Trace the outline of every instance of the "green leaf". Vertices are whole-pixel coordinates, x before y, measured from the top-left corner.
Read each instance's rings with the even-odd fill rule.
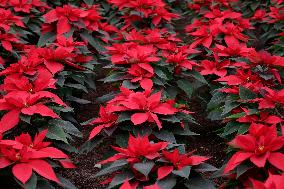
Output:
[[[189,80],[182,79],[177,81],[178,87],[186,93],[189,98],[191,98],[193,91],[193,87],[191,83],[192,82],[187,81]]]
[[[123,167],[129,163],[124,159],[120,159],[122,160],[118,160],[113,163],[109,166],[103,169],[96,174],[95,177],[97,177],[112,173],[113,172],[119,170]]]
[[[131,119],[131,114],[127,112],[123,112],[121,113],[120,113],[118,118],[116,122],[116,123],[120,123],[126,121],[130,121]]]
[[[150,127],[135,127],[132,129],[135,136],[147,136],[151,135],[152,131],[152,128]]]
[[[157,184],[159,185],[161,189],[171,189],[175,187],[176,185],[176,178],[172,177],[165,177],[167,178],[158,181]]]
[[[63,128],[63,129],[65,132],[74,136],[81,137],[83,137],[82,133],[77,129],[78,128],[74,126],[71,122],[59,119],[53,119],[49,121],[49,124],[52,125],[57,126]]]
[[[82,38],[88,42],[91,46],[95,48],[98,52],[102,53],[106,51],[106,50],[103,45],[99,44],[101,43],[99,42],[92,36],[86,31],[84,31],[84,32],[80,34]]]
[[[56,140],[63,141],[63,142],[68,143],[67,139],[69,136],[64,132],[63,128],[56,126],[52,125],[48,127],[48,132],[46,136],[47,138]]]
[[[228,119],[236,119],[242,117],[246,115],[244,112],[239,112],[241,113],[238,113],[231,115],[225,118]]]
[[[114,98],[116,94],[112,92],[111,93],[103,95],[103,96],[97,98],[96,101],[98,103],[103,103],[108,101]]]
[[[21,120],[29,124],[31,124],[31,116],[26,115],[22,114],[21,113],[20,118]]]
[[[185,125],[184,129],[180,128],[175,128],[175,130],[173,130],[173,132],[175,135],[188,136],[200,135],[189,130],[189,128],[188,124],[185,124]]]
[[[239,177],[247,171],[252,168],[250,165],[244,164],[240,164],[242,165],[237,166],[236,170],[237,174],[237,179]]]
[[[133,167],[138,171],[143,174],[143,175],[147,177],[148,175],[151,171],[155,164],[154,162],[150,161],[149,162],[141,163],[135,163]]]
[[[155,68],[155,74],[159,77],[166,80],[168,79],[166,75],[161,69]]]
[[[69,101],[73,101],[76,102],[80,104],[87,104],[92,103],[90,101],[83,99],[72,96],[67,96],[67,98],[65,98]]]
[[[241,125],[239,126],[241,127],[239,127],[237,135],[241,135],[247,133],[249,128],[249,125],[243,124]]]
[[[225,100],[225,105],[223,107],[222,115],[225,115],[232,111],[232,110],[240,105],[241,104],[237,102],[230,99],[226,101]]]
[[[116,175],[112,180],[108,187],[108,189],[110,189],[119,185],[123,183],[124,183],[124,182],[126,179],[130,180],[134,177],[133,173],[129,172],[125,172],[127,173],[121,173]]]
[[[40,180],[39,182],[38,180],[37,188],[35,189],[56,189],[52,186],[51,182],[50,182],[46,180]]]
[[[210,181],[201,177],[202,176],[196,176],[198,177],[194,177],[189,180],[185,185],[188,189],[216,189],[213,182]]]
[[[69,87],[77,89],[82,90],[87,93],[88,93],[88,91],[86,87],[84,85],[80,84],[65,84],[66,87]]]
[[[83,0],[86,4],[91,5],[93,5],[94,1],[95,0]]]
[[[120,134],[116,135],[116,144],[121,147],[124,148],[126,148],[128,145],[129,134]]]
[[[46,45],[47,43],[51,43],[51,42],[55,41],[56,37],[56,34],[52,32],[48,32],[46,33],[42,35],[41,34],[39,40],[37,44],[38,47],[42,47]]]
[[[213,172],[219,170],[217,168],[211,165],[206,163],[203,163],[199,165],[194,169],[195,171],[203,173],[204,172]]]
[[[37,183],[37,177],[35,173],[34,174],[33,172],[31,177],[25,185],[23,185],[20,183],[24,189],[36,189]]]
[[[201,82],[201,83],[208,84],[208,83],[204,77],[198,72],[196,71],[192,71],[191,70],[190,75],[196,79],[197,80]]]
[[[159,139],[163,141],[171,142],[172,143],[176,143],[176,140],[173,133],[166,130],[162,130],[158,132],[155,132],[154,135]]]
[[[187,166],[183,168],[180,170],[174,170],[172,173],[176,175],[184,178],[188,178],[190,174],[191,170],[191,166]]]
[[[134,84],[129,81],[130,80],[125,80],[122,82],[122,86],[129,89],[133,89],[131,90],[139,88],[139,84]]]
[[[125,75],[124,73],[112,73],[112,74],[103,79],[104,83],[114,82],[123,80],[123,79]]]
[[[68,179],[64,178],[65,177],[58,176],[59,182],[60,180],[60,185],[65,189],[77,189],[75,185],[71,183]]]
[[[240,98],[244,100],[248,100],[255,99],[257,96],[258,95],[249,89],[242,86],[239,87],[239,92]]]

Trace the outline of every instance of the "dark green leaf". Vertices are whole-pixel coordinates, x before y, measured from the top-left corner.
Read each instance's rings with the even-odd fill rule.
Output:
[[[160,130],[159,132],[155,132],[154,135],[159,139],[163,141],[171,142],[172,143],[176,143],[176,140],[173,133],[166,130]]]
[[[68,143],[67,138],[69,137],[64,131],[62,128],[57,126],[52,125],[48,127],[48,132],[46,136],[48,138],[56,140],[62,141],[66,143]]]
[[[123,167],[129,163],[126,160],[122,159],[120,160],[118,160],[113,163],[109,166],[105,168],[98,172],[95,176],[97,177],[112,173],[113,172],[119,170]]]
[[[67,99],[68,101],[72,101],[76,102],[80,104],[87,104],[92,103],[90,101],[83,99],[72,96],[68,96]]]
[[[84,32],[80,34],[83,39],[85,40],[93,47],[99,52],[102,53],[106,51],[106,50],[103,45],[99,44],[101,43],[99,42],[86,31],[84,31]]]
[[[131,119],[131,114],[127,112],[122,112],[124,113],[120,113],[118,118],[116,122],[116,123],[120,123],[126,121],[130,121]]]
[[[65,132],[74,136],[80,137],[84,136],[82,134],[71,122],[59,119],[53,119],[49,121],[49,124],[52,125],[57,126],[63,128],[63,129]]]
[[[171,172],[176,175],[184,178],[188,178],[190,174],[191,170],[191,166],[187,166],[183,168],[181,170],[177,170]]]
[[[185,185],[188,189],[216,189],[214,185],[214,183],[212,183],[212,182],[201,177],[194,177],[190,179]]]
[[[52,32],[48,32],[40,36],[37,46],[39,47],[43,47],[44,46],[48,43],[49,43],[53,42],[56,38],[56,34]]]
[[[189,80],[181,79],[183,80],[178,80],[177,83],[179,88],[185,92],[190,99],[191,97],[193,92],[193,88],[191,82],[187,81]]]
[[[95,0],[83,0],[86,4],[91,5],[93,5],[94,1]]]
[[[148,175],[151,171],[155,164],[154,162],[150,161],[149,162],[139,163],[135,163],[133,167],[138,171],[143,174],[143,175],[147,177]]]
[[[239,87],[239,92],[240,98],[244,100],[248,100],[255,99],[257,96],[257,94],[252,91],[251,90],[246,88],[242,86]]]
[[[176,179],[173,177],[165,177],[167,178],[158,181],[157,183],[160,187],[162,189],[171,189],[175,187],[176,183]]]
[[[239,165],[236,169],[237,173],[237,179],[239,177],[247,171],[252,168],[251,166],[244,164]]]
[[[133,174],[134,173],[128,172],[124,173],[121,173],[116,175],[112,180],[108,187],[110,189],[119,185],[123,183],[125,183],[123,182],[127,179],[130,180],[134,177]]]
[[[34,172],[28,182],[24,185],[21,184],[24,189],[36,189],[37,183],[37,177],[35,173]]]
[[[194,170],[198,172],[203,172],[201,173],[206,172],[211,172],[219,170],[215,167],[211,165],[206,163],[201,163],[203,164],[198,165]]]
[[[60,181],[60,185],[65,189],[77,189],[75,185],[71,183],[68,179],[64,178],[65,177],[58,176],[58,178]]]

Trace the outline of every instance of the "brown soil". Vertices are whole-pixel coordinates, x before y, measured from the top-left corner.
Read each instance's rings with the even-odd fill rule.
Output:
[[[100,144],[91,151],[91,152],[83,154],[74,154],[76,153],[70,155],[72,160],[78,168],[74,169],[62,170],[61,174],[66,178],[70,180],[78,189],[97,189],[106,188],[99,183],[102,182],[102,178],[95,178],[95,174],[97,173],[99,169],[95,167],[96,163],[103,159],[103,154],[109,150],[112,143],[112,139],[106,139]],[[82,97],[92,102],[90,104],[81,106],[77,112],[77,119],[79,122],[83,122],[93,118],[97,117],[99,110],[99,106],[100,104],[96,102],[97,98],[114,90],[112,86],[99,83],[101,85],[97,86],[97,91],[92,91]],[[84,144],[84,142],[88,140],[88,136],[90,132],[93,127],[91,126],[84,126],[82,131],[84,138],[78,140],[74,142],[75,146],[79,147]]]

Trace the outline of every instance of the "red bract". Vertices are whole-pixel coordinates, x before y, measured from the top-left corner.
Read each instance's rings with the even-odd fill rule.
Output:
[[[13,7],[16,13],[17,12],[21,12],[30,13],[30,8],[31,10],[32,6],[28,1],[29,0],[9,0],[9,5],[13,6]]]
[[[130,43],[124,52],[116,52],[115,54],[112,48],[109,48],[110,51],[112,55],[111,60],[113,64],[137,64],[142,67],[145,65],[145,66],[149,67],[147,63],[156,62],[160,59],[157,57],[156,56],[156,49],[152,46],[140,46],[138,45],[130,46],[131,44]],[[124,49],[120,49],[120,51],[122,50]]]
[[[225,60],[221,62],[219,62],[219,59],[216,54],[215,57],[215,61],[213,61],[205,60],[201,61],[201,64],[202,68],[200,72],[203,75],[207,75],[214,74],[221,77],[223,77],[228,74],[227,73],[226,66],[227,68],[230,64],[230,62],[229,60]]]
[[[238,122],[245,123],[259,123],[270,124],[274,124],[281,123],[283,121],[282,118],[279,117],[275,115],[271,115],[270,113],[261,111],[259,116],[255,115],[249,115],[249,110],[245,109],[247,108],[242,108],[244,111],[246,115],[237,119]]]
[[[259,109],[275,108],[275,107],[277,104],[282,105],[284,104],[284,89],[280,90],[273,90],[267,87],[263,87],[265,88],[262,88],[262,93],[264,97],[259,99],[257,99],[255,100],[259,102]]]
[[[59,160],[68,159],[68,156],[61,151],[57,149],[52,147],[47,147],[51,144],[48,142],[43,142],[43,138],[44,140],[47,130],[40,132],[32,142],[31,136],[27,134],[23,134],[15,139],[15,141],[9,140],[0,140],[0,150],[1,154],[0,161],[0,169],[7,167],[12,165],[12,172],[15,177],[24,184],[29,180],[32,175],[33,170],[34,171],[45,178],[59,183],[59,181],[53,169],[49,163],[44,159],[50,158]]]
[[[198,165],[209,159],[209,158],[204,157],[200,156],[194,156],[192,152],[185,154],[180,154],[179,150],[177,149],[175,149],[171,152],[164,150],[163,153],[163,158],[171,164],[172,165],[160,167],[158,170],[158,179],[161,179],[165,177],[171,173],[175,168],[179,170],[185,167],[186,166],[191,166]]]
[[[255,65],[262,65],[275,67],[276,66],[284,66],[284,58],[279,56],[272,55],[266,51],[260,51],[258,52],[253,49],[249,51],[248,57],[251,62]]]
[[[65,5],[62,7],[57,7],[57,8],[50,11],[46,14],[44,16],[45,19],[45,23],[50,23],[57,22],[57,34],[60,35],[70,31],[72,26],[71,27],[70,22],[75,22],[79,21],[79,19],[83,17],[88,13],[83,12],[81,9],[74,7],[70,5]]]
[[[101,19],[103,18],[99,15],[98,8],[98,6],[96,5],[91,6],[87,7],[87,9],[83,15],[83,13],[80,15],[86,16],[83,19],[84,24],[85,24],[87,29],[91,31],[98,31],[101,26],[100,23],[101,23],[100,20]]]
[[[273,7],[271,5],[270,9],[270,13],[269,11],[268,15],[270,18],[269,17],[269,22],[272,23],[278,22],[284,20],[284,15],[283,11],[284,9],[283,7],[279,8]]]
[[[118,117],[119,116],[113,113],[110,113],[108,109],[108,105],[105,109],[102,105],[100,108],[99,116],[101,117],[94,119],[90,124],[94,125],[98,125],[91,131],[89,138],[90,139],[94,138],[96,135],[100,133],[102,129],[107,128],[108,128],[114,125]]]
[[[283,187],[284,181],[284,177],[283,173],[282,175],[274,175],[270,174],[268,178],[265,182],[266,183],[263,183],[259,181],[255,180],[251,180],[252,186],[253,187],[249,187],[246,189],[282,189]]]
[[[249,134],[243,135],[238,135],[234,140],[229,143],[232,146],[240,149],[240,151],[236,152],[231,158],[224,169],[224,173],[227,173],[232,170],[243,162],[248,159],[255,165],[258,167],[264,167],[267,161],[274,166],[279,169],[283,171],[284,169],[284,165],[282,160],[284,156],[281,152],[277,152],[284,146],[284,138],[281,136],[277,136],[277,131],[275,126],[269,127],[262,125],[251,125],[249,130]]]
[[[5,132],[11,129],[17,125],[20,120],[20,113],[31,116],[32,115],[36,114],[40,114],[41,116],[45,116],[55,118],[59,118],[59,116],[53,112],[53,111],[43,103],[50,102],[48,101],[57,103],[59,102],[56,102],[51,99],[46,100],[45,96],[38,95],[37,93],[33,94],[27,93],[29,92],[19,91],[14,91],[16,92],[11,92],[4,97],[4,98],[0,100],[0,110],[6,110],[8,111],[2,118],[0,122],[0,129],[1,133]],[[59,104],[62,105],[66,105],[64,104]]]
[[[229,85],[231,86],[238,85],[242,85],[248,88],[255,88],[259,90],[261,85],[262,86],[264,85],[260,82],[262,81],[260,77],[258,75],[254,74],[249,70],[250,71],[246,71],[239,69],[238,68],[235,75],[230,75],[222,77],[216,80],[217,81],[221,82],[225,82]]]
[[[131,79],[131,82],[135,82],[139,81],[142,82],[147,79],[152,78],[154,75],[154,70],[151,69],[147,70],[135,64],[133,64],[128,70],[127,72],[133,77],[135,78]]]
[[[195,37],[194,42],[189,46],[192,48],[194,48],[199,45],[203,45],[205,47],[209,48],[211,45],[213,40],[213,36],[215,36],[215,33],[211,33],[213,32],[207,28],[209,27],[205,26],[202,26],[195,31],[190,33],[189,34]],[[187,26],[187,31],[189,31],[189,29]]]
[[[75,51],[75,47],[77,47],[87,45],[83,42],[74,42],[72,37],[68,38],[67,38],[63,35],[58,35],[57,38],[57,43],[53,43],[58,47],[60,47],[65,50],[69,52],[70,53],[74,51]]]
[[[12,43],[16,43],[20,41],[14,36],[16,35],[10,34],[2,34],[0,31],[0,41],[4,49],[6,49],[6,50],[11,52],[13,47],[12,48]]]
[[[5,32],[7,32],[11,29],[9,28],[14,25],[14,24],[20,27],[25,27],[23,22],[21,21],[21,17],[13,15],[13,13],[9,10],[7,10],[0,8],[0,28],[4,29]]]
[[[174,64],[175,68],[177,69],[184,68],[190,70],[192,70],[193,66],[194,66],[198,65],[193,61],[188,60],[187,58],[188,54],[183,52],[177,52],[179,53],[169,55],[165,58],[167,58],[166,62]]]
[[[4,80],[4,82],[3,86],[4,90],[8,92],[17,91],[24,91],[28,92],[33,93],[39,92],[48,89],[56,89],[55,85],[56,81],[53,77],[53,76],[48,70],[44,69],[39,69],[38,72],[37,76],[29,78],[21,75],[15,74],[7,76]],[[44,93],[48,93],[47,91]]]
[[[180,17],[176,14],[168,12],[166,9],[160,8],[158,8],[154,10],[153,13],[154,16],[152,21],[155,26],[157,26],[161,21],[162,20],[164,19],[165,21],[169,22],[173,19],[179,18]]]
[[[262,9],[257,9],[259,10],[256,10],[253,17],[252,18],[252,19],[260,21],[265,21],[267,19],[266,16],[266,11]]]
[[[250,48],[247,48],[246,44],[245,43],[241,43],[237,40],[228,40],[230,41],[225,41],[227,46],[227,47],[217,44],[216,43],[216,48],[214,48],[214,50],[217,54],[219,56],[233,56],[231,57],[240,56],[245,56],[250,52]]]
[[[128,180],[124,180],[126,181],[121,185],[119,189],[137,189],[138,185],[137,183],[130,184]],[[161,189],[158,184],[154,184],[154,185],[147,186],[143,186],[142,189]]]
[[[131,121],[135,124],[133,125],[138,125],[143,123],[147,121],[156,123],[160,129],[162,128],[162,124],[158,118],[157,114],[168,115],[172,115],[179,111],[175,108],[169,103],[165,102],[166,103],[161,103],[161,92],[156,93],[151,95],[148,93],[151,91],[145,91],[144,93],[140,92],[133,93],[128,96],[125,100],[121,101],[117,107],[114,107],[114,111],[133,111],[138,113],[134,113],[131,117]]]
[[[130,135],[128,143],[128,147],[126,148],[113,147],[115,150],[119,152],[119,153],[99,163],[103,164],[115,161],[119,159],[127,159],[128,162],[133,163],[140,162],[142,157],[151,160],[160,157],[160,153],[159,152],[167,147],[168,143],[166,142],[150,143],[148,136],[142,136],[144,137],[139,136],[136,138],[131,135]]]

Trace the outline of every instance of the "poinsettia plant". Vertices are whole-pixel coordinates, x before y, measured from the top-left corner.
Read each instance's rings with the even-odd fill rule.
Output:
[[[72,164],[67,155],[60,150],[56,148],[51,146],[51,142],[44,141],[46,135],[48,131],[44,130],[39,133],[33,139],[29,134],[23,133],[19,136],[15,137],[15,140],[3,139],[0,140],[0,169],[11,169],[14,176],[21,185],[28,185],[31,187],[37,187],[33,184],[37,185],[32,181],[35,173],[46,179],[60,184],[61,182],[58,177],[55,173],[49,160],[56,161],[66,168],[74,168],[76,167]]]
[[[113,147],[118,153],[111,157],[98,163],[99,165],[112,163],[100,171],[96,176],[101,176],[106,174],[113,173],[110,178],[103,183],[109,183],[109,187],[112,188],[120,185],[120,188],[142,188],[146,189],[153,188],[172,188],[176,186],[182,187],[182,184],[188,188],[191,188],[191,184],[198,186],[206,186],[209,188],[214,188],[214,185],[204,178],[199,174],[208,171],[213,171],[217,169],[203,162],[209,158],[193,155],[193,152],[187,153],[179,152],[183,149],[182,147],[178,148],[171,147],[171,144],[167,142],[158,142],[154,143],[150,141],[148,135],[135,137],[130,135],[127,148]]]

